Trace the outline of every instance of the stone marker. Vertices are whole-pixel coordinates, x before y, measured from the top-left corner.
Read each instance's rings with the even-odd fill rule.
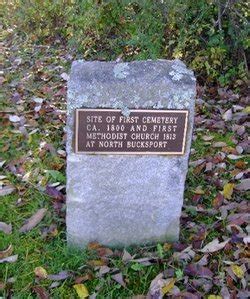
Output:
[[[69,244],[83,247],[93,240],[109,246],[121,246],[179,240],[179,220],[181,213],[185,180],[187,171],[194,115],[195,93],[195,79],[192,72],[180,61],[156,60],[158,61],[137,61],[128,63],[75,61],[72,66],[68,88],[67,154],[67,235]]]

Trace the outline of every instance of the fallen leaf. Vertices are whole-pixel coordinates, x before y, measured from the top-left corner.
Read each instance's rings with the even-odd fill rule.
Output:
[[[173,278],[170,278],[167,282],[166,280],[166,284],[162,287],[162,291],[163,295],[164,295],[170,292],[174,287],[175,281],[177,281]]]
[[[47,209],[43,208],[41,209],[39,209],[34,215],[29,218],[26,222],[19,230],[19,232],[23,232],[22,233],[30,231],[33,228],[38,224],[39,224],[44,217],[47,211]]]
[[[123,262],[127,262],[131,260],[132,260],[133,257],[131,256],[129,252],[125,249],[123,251],[122,260]]]
[[[87,246],[88,250],[96,250],[96,249],[101,247],[101,244],[97,242],[90,242],[90,244],[89,242]]]
[[[215,136],[204,135],[206,136],[202,136],[202,139],[205,141],[210,141],[215,138],[213,137]]]
[[[88,290],[84,284],[75,284],[73,287],[76,291],[78,295],[79,298],[82,299],[86,298],[90,295],[89,294]]]
[[[100,277],[110,272],[111,271],[110,267],[106,266],[101,266],[99,270],[99,274],[98,272],[99,276]]]
[[[69,75],[68,74],[64,72],[64,73],[61,74],[61,78],[66,81],[70,80],[69,79]]]
[[[87,264],[93,267],[98,267],[106,265],[106,261],[102,260],[91,260],[87,262]]]
[[[9,120],[14,123],[16,122],[20,122],[21,119],[19,119],[21,118],[15,115],[9,115]]]
[[[0,260],[0,263],[8,262],[11,263],[16,262],[18,258],[18,255],[11,255],[13,256],[9,256]]]
[[[250,106],[248,106],[242,110],[244,113],[249,114],[250,112]]]
[[[11,255],[13,251],[13,246],[11,245],[9,245],[8,248],[4,249],[6,250],[0,251],[0,259],[6,258],[7,257]]]
[[[235,149],[236,149],[237,153],[242,154],[244,150],[242,147],[243,146],[237,145]]]
[[[213,200],[212,205],[212,206],[217,209],[218,208],[221,206],[224,200],[224,198],[222,194],[220,193],[219,192]]]
[[[10,185],[8,186],[6,186],[1,189],[0,190],[0,196],[3,196],[8,195],[14,192],[15,191],[15,187],[14,187]]]
[[[122,273],[119,273],[111,275],[111,278],[122,286],[125,287],[126,287],[126,285],[123,279],[123,277]]]
[[[193,172],[195,175],[199,175],[205,167],[206,165],[205,161],[204,163],[203,163],[198,166],[194,168]]]
[[[250,178],[248,179],[243,179],[238,185],[237,184],[235,188],[240,191],[246,191],[250,189]]]
[[[4,222],[0,222],[0,231],[2,231],[7,234],[11,234],[12,232],[12,226],[11,224],[7,224]]]
[[[240,155],[229,154],[227,157],[232,160],[235,160],[243,158],[243,157],[244,156]]]
[[[46,279],[48,276],[47,272],[43,267],[39,266],[40,267],[36,267],[34,270],[34,272],[37,277],[42,279]]]
[[[240,169],[245,169],[247,165],[244,161],[238,161],[235,163],[235,167],[239,168]]]
[[[231,264],[231,269],[236,276],[241,279],[242,278],[244,277],[244,272],[241,267],[235,264],[233,264],[232,266]]]
[[[225,184],[223,188],[223,192],[222,192],[225,198],[227,199],[231,199],[232,197],[233,191],[235,184],[231,183],[226,183],[228,184]]]
[[[95,277],[94,276],[90,271],[90,273],[86,273],[84,276],[80,276],[75,279],[75,284],[82,284],[80,283],[87,281],[87,280],[91,280]],[[100,269],[102,268],[101,266]],[[105,267],[104,265],[103,267]]]
[[[37,97],[33,98],[33,101],[36,103],[41,105],[43,103],[44,99],[42,98]]]
[[[226,241],[220,243],[217,237],[216,239],[215,239],[200,250],[201,252],[206,253],[210,253],[218,251],[224,248],[226,245],[230,240],[231,239],[227,239]]]
[[[206,163],[205,173],[206,172],[212,171],[213,167],[213,163],[211,162],[210,162]]]
[[[41,286],[35,286],[32,288],[33,290],[37,295],[39,299],[49,299],[49,296],[46,290]]]
[[[105,247],[101,247],[96,249],[97,253],[100,257],[109,257],[113,255],[113,251],[109,248]]]
[[[184,270],[184,273],[190,276],[196,277],[195,276],[207,278],[211,278],[213,277],[213,273],[209,268],[202,266],[198,264],[190,264],[186,266]]]
[[[203,298],[198,294],[200,293],[195,294],[190,292],[185,291],[187,292],[180,292],[176,294],[176,298],[181,299],[199,299]]]
[[[189,246],[180,252],[174,252],[173,256],[175,259],[188,261],[192,259],[193,257],[194,259],[195,253],[192,249],[192,246]]]
[[[222,116],[223,120],[227,121],[231,121],[232,119],[232,109],[228,109]]]
[[[205,162],[205,159],[198,159],[200,160],[191,161],[189,162],[189,166],[194,167],[196,167],[200,165]]]
[[[194,193],[197,194],[202,195],[206,192],[201,188],[203,187],[199,186],[195,189]]]
[[[46,189],[46,193],[51,197],[57,200],[59,200],[64,201],[65,197],[65,196],[62,192],[58,190],[55,187],[49,186],[47,184]]]
[[[219,148],[227,146],[228,145],[224,142],[215,142],[215,144],[214,142],[212,146],[215,148]]]
[[[64,280],[72,276],[71,275],[68,271],[62,271],[57,274],[53,274],[47,275],[47,277],[48,279],[57,281]]]

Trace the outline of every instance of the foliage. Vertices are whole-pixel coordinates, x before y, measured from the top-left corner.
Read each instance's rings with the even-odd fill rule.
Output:
[[[96,59],[107,60],[120,58],[124,60],[141,59],[151,59],[164,58],[168,59],[179,58],[187,62],[196,72],[199,79],[203,82],[225,85],[240,86],[246,81],[247,69],[246,52],[249,48],[247,16],[249,12],[245,1],[221,0],[166,0],[160,1],[136,0],[132,1],[126,0],[110,0],[106,1],[98,0],[18,0],[11,6],[7,5],[11,18],[20,30],[37,42],[43,43],[55,39],[68,44],[69,48],[86,59]]]

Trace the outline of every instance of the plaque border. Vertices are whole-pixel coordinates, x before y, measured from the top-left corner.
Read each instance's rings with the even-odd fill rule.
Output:
[[[167,110],[161,109],[129,109],[129,111],[134,112],[161,112],[159,113],[173,112],[184,113],[185,115],[184,135],[183,136],[182,151],[180,152],[152,152],[148,151],[140,152],[132,152],[134,151],[126,152],[103,152],[95,151],[97,152],[82,151],[78,151],[78,142],[79,120],[79,112],[84,111],[117,111],[121,112],[123,110],[121,109],[115,109],[109,108],[111,109],[103,108],[105,109],[99,108],[76,108],[75,111],[75,128],[73,136],[75,138],[74,147],[75,145],[74,152],[76,154],[80,154],[101,155],[184,155],[185,151],[186,140],[187,128],[189,113],[189,111],[185,109],[181,110],[175,109],[165,109]]]

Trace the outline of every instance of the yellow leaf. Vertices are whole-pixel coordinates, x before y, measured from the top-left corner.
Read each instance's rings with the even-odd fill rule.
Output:
[[[86,298],[90,295],[89,294],[88,290],[84,284],[75,284],[73,287],[76,291],[78,295],[79,298],[82,299]]]
[[[234,264],[230,266],[232,267],[231,268],[234,274],[239,278],[240,278],[240,279],[244,277],[244,272],[240,266]]]
[[[35,275],[40,278],[43,279],[47,278],[48,275],[46,271],[43,267],[36,267],[34,270]]]
[[[200,195],[204,194],[205,193],[204,190],[203,191],[201,186],[199,186],[195,189],[194,193]]]
[[[172,244],[170,243],[165,243],[163,246],[164,251],[167,251],[171,249],[172,248]]]
[[[233,192],[233,191],[235,184],[231,183],[226,183],[228,184],[225,184],[223,188],[223,192],[222,192],[225,198],[227,199],[231,199]]]
[[[103,260],[90,260],[89,262],[88,260],[88,265],[89,265],[93,267],[97,267],[100,266],[98,267],[106,265],[106,262]]]
[[[248,106],[242,111],[248,114],[249,112],[250,114],[250,106]]]
[[[210,295],[209,294],[208,299],[222,299],[222,297],[218,295]]]
[[[171,278],[164,286],[163,288],[162,286],[162,294],[164,295],[171,291],[173,288],[176,280],[173,278]]]

